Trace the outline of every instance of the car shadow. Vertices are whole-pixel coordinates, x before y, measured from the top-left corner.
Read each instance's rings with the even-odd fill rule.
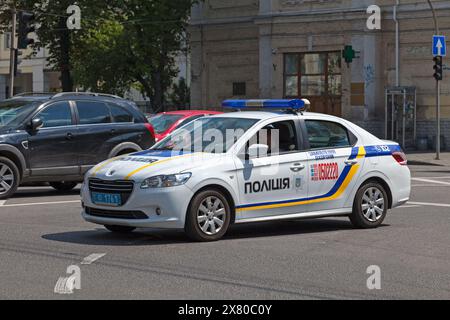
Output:
[[[81,189],[78,187],[72,190],[63,192],[62,191],[58,191],[48,187],[47,188],[43,187],[26,187],[26,189],[23,189],[19,188],[18,191],[9,199],[31,198],[46,197],[76,195],[80,195],[80,193]]]
[[[114,234],[102,228],[91,230],[77,231],[43,235],[42,238],[47,240],[74,244],[100,246],[144,246],[174,244],[191,243],[183,231],[174,231],[150,229],[141,229],[129,234]],[[327,219],[318,219],[314,220],[300,220],[269,222],[239,225],[233,225],[221,241],[225,241],[255,238],[279,237],[297,235],[298,236],[315,233],[327,233],[339,231],[346,231],[354,229],[352,225],[347,220]]]

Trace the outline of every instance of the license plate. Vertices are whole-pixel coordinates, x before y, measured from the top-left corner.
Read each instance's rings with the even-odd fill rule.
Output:
[[[94,204],[100,205],[113,206],[121,206],[122,204],[122,198],[120,194],[116,194],[102,193],[92,192],[91,195],[92,200]]]

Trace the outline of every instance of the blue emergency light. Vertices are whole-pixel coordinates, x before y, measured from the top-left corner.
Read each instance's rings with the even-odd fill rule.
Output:
[[[240,109],[253,108],[284,109],[288,109],[297,111],[301,112],[306,110],[310,106],[310,102],[306,99],[297,99],[289,100],[285,99],[277,100],[267,99],[269,100],[226,100],[222,102],[222,107],[227,108]]]

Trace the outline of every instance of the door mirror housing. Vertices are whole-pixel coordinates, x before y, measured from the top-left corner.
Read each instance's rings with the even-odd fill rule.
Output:
[[[30,126],[33,131],[37,131],[42,128],[44,124],[42,120],[38,118],[36,118],[31,121],[31,125]]]
[[[268,155],[269,147],[268,145],[260,144],[255,144],[251,146],[250,146],[247,153],[246,157],[247,161],[248,159],[252,159],[260,157],[264,157]]]

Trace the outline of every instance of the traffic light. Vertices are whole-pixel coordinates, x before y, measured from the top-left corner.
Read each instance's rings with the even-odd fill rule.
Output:
[[[34,40],[28,37],[28,34],[35,31],[35,27],[33,25],[35,19],[35,15],[32,13],[20,11],[18,16],[19,24],[18,47],[20,49],[25,49],[30,45],[34,43]]]
[[[442,56],[437,56],[433,58],[434,63],[435,61],[434,70],[435,70],[434,77],[437,81],[439,81],[443,80],[443,65]]]

